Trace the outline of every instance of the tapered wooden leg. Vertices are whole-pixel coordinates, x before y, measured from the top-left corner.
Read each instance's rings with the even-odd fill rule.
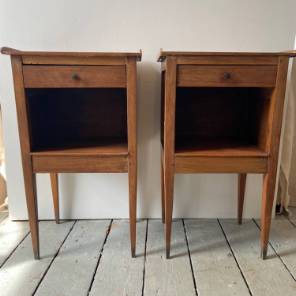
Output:
[[[238,224],[242,224],[242,218],[244,202],[245,192],[246,180],[247,174],[239,174],[238,177]]]
[[[177,72],[176,59],[173,57],[168,57],[166,61],[165,87],[164,96],[164,151],[163,157],[164,165],[164,186],[165,208],[165,229],[166,251],[166,258],[170,258],[170,247],[171,239],[172,221],[173,203],[174,181],[174,176],[175,168],[174,164],[175,160],[175,117],[176,95],[176,80]]]
[[[267,253],[268,244],[270,229],[272,214],[273,205],[275,189],[275,181],[276,175],[271,173],[269,174],[264,174],[263,189],[262,199],[261,222],[261,255],[262,259],[266,259]]]
[[[165,223],[165,205],[164,188],[164,176],[163,159],[163,153],[162,151],[161,160],[161,200],[162,216],[162,223]]]
[[[59,196],[58,179],[58,174],[56,173],[51,173],[50,175],[53,200],[54,209],[55,219],[56,223],[59,224]]]
[[[126,66],[127,80],[127,111],[128,141],[129,160],[128,165],[129,189],[129,205],[130,227],[131,251],[131,256],[135,258],[136,248],[136,220],[137,198],[137,123],[137,117],[136,88],[137,78],[136,59],[132,58],[128,58]]]
[[[31,173],[27,168],[24,168],[24,179],[26,195],[27,205],[29,220],[30,229],[32,242],[34,257],[36,259],[40,259],[39,235],[38,218],[37,196],[36,191],[36,178],[35,174]]]
[[[132,160],[130,160],[129,167],[128,176],[129,174],[129,207],[130,227],[131,251],[131,255],[134,259],[135,256],[136,248],[136,220],[137,200],[137,175],[136,162]]]
[[[33,172],[30,151],[30,141],[28,119],[27,120],[26,98],[24,88],[24,81],[22,69],[22,56],[15,56],[11,58],[14,79],[15,95],[16,104],[17,110],[20,141],[22,157],[22,161],[24,181],[28,214],[33,250],[35,259],[40,259],[39,244],[38,216],[37,200],[36,185],[36,178]]]
[[[174,172],[171,166],[165,166],[164,169],[164,185],[165,207],[165,226],[166,248],[166,259],[170,258],[170,250],[171,238],[172,224],[173,202],[174,180]]]

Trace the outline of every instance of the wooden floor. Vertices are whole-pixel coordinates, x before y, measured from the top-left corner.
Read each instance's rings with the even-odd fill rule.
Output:
[[[273,221],[268,260],[262,261],[259,257],[259,221],[245,220],[242,226],[237,225],[235,220],[176,220],[173,224],[172,249],[172,259],[166,261],[164,253],[163,225],[160,220],[143,220],[138,222],[137,259],[130,258],[128,221],[122,220],[83,220],[64,222],[58,225],[51,221],[40,222],[41,260],[37,261],[33,259],[28,223],[24,222],[10,222],[4,213],[0,214],[0,296],[33,295],[99,295],[118,296],[147,295],[170,296],[179,295],[186,296],[203,295],[207,296],[216,295],[250,295],[287,296],[296,294],[296,210],[290,219],[281,216]]]

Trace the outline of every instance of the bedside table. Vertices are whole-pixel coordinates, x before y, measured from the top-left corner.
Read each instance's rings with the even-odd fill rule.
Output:
[[[39,256],[38,218],[35,177],[37,173],[50,173],[56,221],[59,222],[58,179],[58,173],[90,173],[94,172],[115,173],[128,173],[129,179],[129,203],[131,250],[132,257],[135,257],[136,241],[137,172],[136,103],[137,68],[136,63],[141,60],[141,53],[114,53],[36,52],[20,51],[8,48],[2,48],[1,52],[11,56],[22,158],[27,203],[34,255],[37,260]]]
[[[245,53],[177,52],[161,51],[158,61],[162,64],[162,96],[161,140],[163,149],[162,154],[162,211],[165,224],[166,248],[166,257],[170,257],[170,249],[173,203],[174,174],[183,173],[238,173],[238,222],[242,223],[242,217],[246,179],[247,173],[259,173],[264,174],[264,180],[262,200],[261,231],[261,242],[262,258],[266,258],[275,189],[279,148],[288,66],[289,58],[295,56],[295,52],[271,53]]]

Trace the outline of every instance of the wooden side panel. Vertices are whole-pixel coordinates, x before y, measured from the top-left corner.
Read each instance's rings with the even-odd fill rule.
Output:
[[[273,87],[276,81],[277,67],[272,65],[272,66],[261,65],[253,66],[248,66],[244,65],[238,66],[234,65],[230,66],[213,66],[203,65],[199,66],[191,65],[179,65],[177,73],[177,86],[182,87]]]
[[[118,87],[126,87],[126,75],[125,66],[30,66],[26,65],[23,67],[24,77],[24,83],[26,88],[80,88],[103,87],[107,87],[111,88]]]
[[[176,173],[263,173],[267,172],[267,157],[243,157],[245,158],[237,157],[199,157],[180,157],[176,156],[175,161],[175,169]]]
[[[127,156],[116,156],[104,157],[87,155],[73,156],[72,155],[66,156],[45,156],[33,155],[32,158],[33,166],[33,170],[35,173],[60,172],[68,173],[89,172],[110,172],[114,173],[127,172]]]

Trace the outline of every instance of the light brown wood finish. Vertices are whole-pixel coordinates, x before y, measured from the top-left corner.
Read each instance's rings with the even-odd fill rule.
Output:
[[[142,51],[136,52],[57,52],[49,51],[51,52],[45,51],[23,51],[12,48],[6,47],[2,47],[0,51],[1,51],[2,54],[5,54],[13,56],[32,57],[66,57],[64,58],[71,57],[81,57],[85,58],[100,57],[104,58],[115,57],[121,57],[122,59],[126,59],[126,57],[134,57],[137,61],[141,61],[142,53]]]
[[[33,167],[33,171],[36,173],[58,172],[65,173],[75,173],[79,172],[84,173],[104,173],[102,172],[111,173],[124,173],[128,171],[128,156],[114,156],[88,155],[82,155],[78,156],[72,155],[61,156],[47,155],[35,155],[32,158]]]
[[[27,66],[23,66],[24,82],[26,88],[77,88],[85,88],[106,87],[113,88],[126,87],[126,77],[125,66]]]
[[[256,56],[242,55],[238,56],[220,55],[203,55],[199,56],[177,56],[177,63],[181,65],[277,65],[278,57],[273,55],[263,56]]]
[[[242,224],[242,220],[244,201],[245,194],[246,180],[247,174],[238,174],[238,224]]]
[[[22,61],[23,59],[23,64],[28,65],[55,65],[59,64],[68,65],[74,66],[73,65],[109,65],[125,65],[125,58],[123,57],[109,56],[110,57],[98,56],[89,57],[79,56],[23,56]]]
[[[271,108],[269,116],[269,130],[267,148],[270,154],[268,163],[269,171],[264,175],[262,201],[261,218],[261,255],[264,260],[267,255],[267,251],[270,229],[275,191],[278,161],[279,147],[281,132],[283,112],[285,96],[287,76],[288,67],[289,61],[288,57],[284,57],[279,57],[278,69],[276,87],[271,98]]]
[[[101,146],[83,147],[73,147],[57,149],[34,151],[30,153],[32,157],[37,156],[80,156],[87,155],[114,156],[128,156],[128,148],[126,143],[112,143],[108,142],[110,143],[103,143],[99,145]]]
[[[266,173],[268,169],[268,159],[265,157],[227,157],[201,156],[183,157],[179,157],[177,154],[175,157],[175,173],[190,173],[188,174],[196,173],[247,173]]]
[[[59,219],[60,221],[59,214],[59,191],[58,174],[56,173],[50,173],[51,185],[52,192],[53,198],[54,211],[55,219],[56,223],[59,224]]]
[[[169,57],[181,58],[194,57],[192,58],[199,57],[214,57],[218,56],[222,57],[239,58],[243,58],[247,57],[256,58],[276,57],[281,56],[293,57],[296,55],[294,50],[290,50],[292,51],[274,52],[201,52],[179,51],[165,51],[161,50],[159,56],[158,61],[161,62],[165,60],[165,59]]]
[[[136,87],[137,81],[136,62],[141,60],[141,53],[99,53],[25,52],[7,48],[2,48],[1,53],[11,54],[16,100],[26,194],[34,254],[35,258],[39,258],[39,245],[36,188],[35,173],[50,173],[56,222],[59,223],[58,173],[79,173],[84,172],[129,173],[129,194],[130,216],[131,250],[133,258],[135,256],[136,242],[137,175],[136,104]],[[112,118],[107,120],[99,121],[97,115],[93,111],[98,107],[104,109]],[[46,112],[59,112],[54,116],[46,117]],[[43,133],[45,129],[48,134],[45,138]],[[48,109],[42,111],[43,104]],[[46,120],[40,123],[45,115]],[[106,105],[95,105],[99,103]]]
[[[162,177],[164,184],[166,239],[167,258],[169,257],[172,214],[174,178],[174,173],[234,173],[239,174],[238,197],[238,222],[242,223],[242,215],[247,173],[261,173],[265,174],[262,199],[262,223],[261,240],[262,258],[266,257],[275,187],[279,146],[286,82],[288,61],[289,57],[295,56],[295,51],[280,53],[236,53],[182,52],[161,52],[159,58],[162,70],[166,73],[165,86],[165,107],[163,113],[164,122],[163,134],[164,160],[163,167],[164,173]],[[212,100],[212,105],[206,102]],[[240,105],[236,102],[241,99]],[[223,105],[220,100],[225,100]]]
[[[175,125],[175,117],[176,95],[176,73],[177,69],[175,57],[169,57],[167,61],[165,77],[164,110],[164,185],[165,207],[165,227],[166,249],[166,257],[169,258],[170,256],[170,248],[172,221],[173,203],[175,166],[174,161]]]
[[[13,77],[14,79],[15,96],[17,111],[18,121],[18,125],[21,148],[23,170],[25,190],[31,235],[34,256],[36,260],[40,258],[39,245],[38,215],[37,199],[36,192],[36,178],[32,168],[32,164],[30,154],[30,141],[28,123],[27,113],[26,106],[26,101],[24,89],[22,66],[22,62],[21,57],[17,56],[13,56],[11,60],[12,64]]]
[[[210,145],[212,146],[202,145],[198,146],[198,145],[193,148],[189,146],[180,147],[176,148],[175,155],[177,157],[190,157],[194,156],[199,157],[197,156],[212,157],[268,157],[268,153],[265,151],[254,146],[242,146],[236,145],[232,147],[229,142],[228,146],[224,145],[223,146],[217,145],[218,146]]]
[[[239,65],[241,66],[233,65],[228,66],[222,65],[216,66],[202,65],[198,66],[194,65],[179,65],[177,75],[177,86],[184,87],[233,87],[274,87],[276,79],[277,67],[272,65],[272,66],[261,65],[253,66]]]
[[[128,145],[129,158],[128,165],[129,191],[129,206],[130,226],[131,248],[131,253],[132,257],[136,257],[136,235],[137,201],[137,105],[136,101],[137,85],[137,77],[136,60],[128,57],[127,60],[126,71],[127,69],[127,111],[128,119],[127,123],[129,140]]]
[[[163,150],[162,148],[161,155],[161,203],[162,219],[162,223],[165,223],[165,204],[164,187],[164,167],[163,154]]]

